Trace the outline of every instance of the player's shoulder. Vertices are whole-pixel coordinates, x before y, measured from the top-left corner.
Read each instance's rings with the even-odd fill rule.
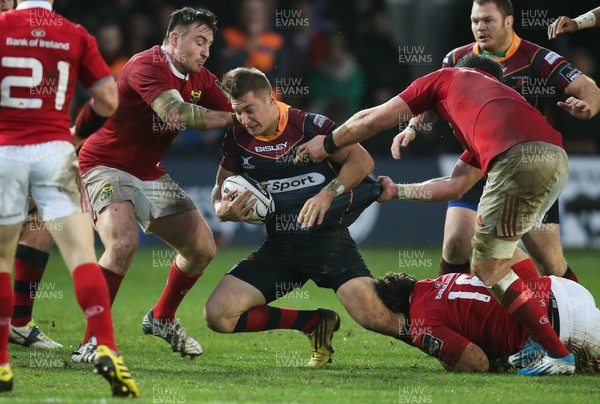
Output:
[[[309,112],[292,108],[290,108],[291,122],[304,132],[304,134],[319,135],[324,135],[334,129],[336,125],[335,122],[326,116],[321,114]]]
[[[556,62],[564,60],[564,57],[557,53],[538,44],[525,40],[521,40],[519,47],[518,52],[522,54],[531,62],[537,61],[551,65],[554,65]]]
[[[198,73],[194,73],[190,74],[189,78],[192,83],[196,84],[201,86],[201,88],[206,88],[214,86],[218,87],[222,89],[221,84],[216,75],[206,68],[202,67]]]
[[[447,53],[443,60],[442,66],[447,67],[454,66],[461,58],[473,52],[473,47],[475,46],[475,42],[468,44],[456,48]]]

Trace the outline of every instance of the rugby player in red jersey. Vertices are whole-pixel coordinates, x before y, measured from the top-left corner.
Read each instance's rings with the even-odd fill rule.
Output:
[[[87,202],[82,194],[78,165],[69,127],[71,123],[68,108],[78,79],[84,84],[91,96],[90,107],[100,119],[112,115],[118,104],[115,84],[108,67],[101,57],[95,39],[84,29],[52,11],[52,1],[18,1],[18,9],[0,14],[0,77],[3,89],[0,98],[0,163],[2,196],[0,205],[0,391],[12,390],[12,378],[7,347],[13,299],[10,277],[18,239],[26,216],[29,196],[34,200],[72,275],[77,301],[87,317],[88,326],[97,337],[98,347],[94,370],[109,381],[113,395],[138,397],[139,393],[135,382],[116,350],[108,292],[95,257],[92,222]]]
[[[217,78],[203,66],[209,55],[216,31],[216,17],[209,10],[186,7],[172,13],[163,44],[134,55],[120,73],[117,82],[120,105],[115,114],[97,131],[88,138],[79,155],[80,166],[95,216],[95,226],[106,249],[99,262],[109,288],[111,302],[114,300],[122,280],[132,262],[139,240],[137,224],[146,232],[155,234],[176,250],[177,254],[172,263],[165,288],[158,301],[142,320],[143,333],[161,337],[170,344],[174,352],[195,357],[202,353],[201,345],[182,328],[175,316],[178,307],[216,253],[216,246],[210,229],[194,203],[168,174],[160,163],[163,153],[181,130],[222,128],[233,125],[234,120],[230,104],[220,88]],[[89,328],[82,343],[72,355],[74,361],[89,361],[94,357],[95,341]],[[94,120],[92,109],[84,107],[83,121]]]
[[[297,161],[308,156],[315,162],[340,148],[367,139],[380,131],[396,125],[406,117],[432,110],[449,122],[457,138],[466,149],[458,161],[451,176],[435,179],[417,184],[394,184],[389,177],[379,178],[385,189],[379,201],[387,201],[393,198],[438,202],[456,200],[485,175],[486,186],[478,207],[475,234],[472,240],[473,252],[473,272],[491,289],[491,293],[514,318],[521,323],[547,352],[541,360],[518,372],[527,375],[542,375],[552,373],[573,373],[575,369],[574,359],[554,333],[540,304],[532,298],[527,285],[507,266],[507,260],[512,257],[518,241],[532,226],[540,223],[542,218],[565,186],[568,176],[568,164],[560,133],[551,128],[542,115],[511,88],[501,83],[502,66],[488,57],[471,54],[460,60],[464,66],[477,68],[443,68],[416,80],[404,91],[384,104],[358,112],[335,131],[324,138],[316,138],[298,148]],[[577,116],[590,114],[590,106],[578,99],[568,111]],[[305,226],[313,226],[316,216],[311,212],[298,219]],[[399,154],[398,146],[406,146],[411,139],[406,137],[394,145],[393,154]]]
[[[437,358],[448,370],[482,372],[527,366],[531,362],[535,362],[544,352],[539,345],[531,342],[527,330],[512,318],[491,295],[487,287],[476,277],[465,274],[448,274],[435,279],[417,280],[410,275],[389,273],[384,277],[376,278],[376,290],[386,306],[394,312],[402,314],[404,327],[401,336],[402,340]],[[515,269],[525,261],[533,273],[528,284],[535,297],[545,305],[554,331],[567,348],[574,353],[577,371],[600,371],[600,313],[590,292],[575,282],[554,276],[538,278],[536,269],[526,255],[520,252],[519,258],[515,257],[513,265]]]
[[[241,221],[249,217],[251,205],[246,205],[250,195],[248,191],[232,200],[235,190],[221,197],[221,184],[231,175],[244,173],[258,181],[265,183],[275,200],[275,216],[266,223],[267,237],[261,247],[231,269],[217,285],[205,306],[205,320],[212,330],[223,333],[254,332],[275,329],[296,329],[308,335],[313,352],[308,366],[321,367],[331,362],[333,333],[340,327],[340,318],[334,311],[325,309],[300,310],[269,305],[274,300],[294,296],[295,291],[311,279],[320,287],[333,290],[352,318],[367,329],[397,337],[399,332],[398,317],[384,306],[375,293],[373,279],[347,229],[361,212],[377,199],[381,191],[380,185],[366,176],[373,170],[373,159],[360,145],[352,145],[316,165],[309,161],[296,165],[294,159],[296,147],[316,136],[330,133],[336,125],[327,117],[306,112],[276,101],[268,80],[264,74],[255,68],[236,68],[223,77],[223,87],[229,96],[240,123],[229,130],[225,137],[223,158],[218,171],[213,196],[214,210],[222,221]],[[297,217],[305,211],[317,212],[319,223],[313,229],[304,228],[297,223]]]
[[[36,294],[44,272],[52,245],[52,237],[41,220],[34,203],[30,201],[30,209],[29,214],[23,225],[15,256],[14,264],[15,268],[13,293],[13,310],[9,335],[9,341],[23,346],[35,348],[59,348],[63,346],[43,334],[32,318],[32,312]],[[0,12],[12,10],[14,6],[14,0],[0,0]]]
[[[583,29],[600,26],[600,7],[598,7],[573,19],[566,16],[559,16],[548,28],[548,39],[554,39],[559,35],[565,33],[571,33]]]
[[[580,119],[588,119],[600,110],[600,91],[594,82],[557,53],[520,38],[513,30],[513,9],[510,0],[474,0],[471,13],[471,26],[475,41],[452,51],[444,58],[443,67],[452,67],[462,57],[472,53],[489,56],[503,64],[503,82],[516,90],[532,105],[544,114],[549,104],[564,94],[572,96],[564,102],[560,101],[559,105],[565,108],[571,108],[576,99],[586,102],[590,108],[587,114],[581,114]],[[449,202],[445,221],[440,274],[452,272],[469,272],[470,242],[473,235],[477,206],[482,194],[484,181],[480,181],[458,200]],[[560,276],[577,281],[576,276],[565,260],[560,241],[560,222],[558,200],[544,217],[541,226],[535,227],[523,236],[523,242],[528,252],[538,265],[541,274]],[[396,142],[407,136],[414,136],[423,123],[432,119],[429,112],[411,119],[406,129],[398,135]]]

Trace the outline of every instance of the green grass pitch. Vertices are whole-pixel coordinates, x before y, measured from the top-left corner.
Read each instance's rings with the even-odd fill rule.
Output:
[[[140,320],[157,299],[163,287],[173,255],[170,249],[157,247],[139,251],[112,309],[118,345],[138,383],[142,396],[140,402],[153,403],[238,402],[377,403],[532,402],[564,402],[575,403],[598,402],[600,383],[596,375],[577,375],[570,377],[524,378],[509,374],[454,374],[444,371],[436,360],[396,340],[363,330],[345,312],[332,291],[316,288],[312,283],[276,304],[296,308],[328,307],[337,310],[342,318],[341,328],[333,340],[335,351],[332,364],[323,369],[309,369],[304,366],[310,355],[307,338],[297,331],[279,330],[257,333],[222,335],[209,331],[204,324],[202,310],[207,297],[224,273],[252,249],[248,248],[224,248],[184,301],[178,313],[183,325],[203,346],[205,354],[193,361],[173,353],[165,342],[155,337],[142,335]],[[75,364],[70,361],[70,353],[84,333],[84,318],[75,301],[71,281],[59,255],[55,250],[41,285],[40,297],[35,307],[34,318],[46,334],[62,343],[66,347],[57,351],[33,350],[10,344],[10,349],[15,378],[14,392],[0,395],[1,402],[108,402],[110,395],[108,384],[93,373],[90,364]],[[388,271],[406,271],[423,278],[435,276],[440,251],[408,247],[383,249],[360,249],[374,275],[381,275]],[[567,259],[582,283],[600,300],[600,279],[597,266],[600,262],[600,251],[567,251]]]

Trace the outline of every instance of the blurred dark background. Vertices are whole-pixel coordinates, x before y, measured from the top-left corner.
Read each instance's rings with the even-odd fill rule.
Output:
[[[161,43],[171,12],[183,6],[206,7],[217,15],[220,29],[206,67],[219,77],[226,71],[236,66],[251,65],[258,67],[267,74],[279,99],[296,107],[325,114],[340,123],[360,109],[384,102],[401,91],[414,79],[439,68],[445,54],[454,48],[473,41],[470,24],[471,0],[315,0],[292,1],[260,0],[207,1],[121,0],[86,2],[71,0],[55,0],[56,11],[83,25],[97,38],[102,53],[116,76],[131,55]],[[546,39],[547,24],[560,15],[567,15],[573,18],[599,5],[598,1],[579,1],[575,2],[532,0],[528,1],[513,1],[516,33],[522,38],[553,50],[564,56],[590,77],[598,81],[600,28],[593,28],[562,36],[551,42]],[[589,121],[577,121],[557,107],[548,111],[548,120],[564,134],[566,150],[572,154],[600,154],[600,115]],[[436,155],[441,152],[459,153],[461,148],[444,122],[437,122],[431,131],[420,136],[402,156],[406,158]],[[181,134],[171,148],[170,153],[217,154],[221,146],[221,131],[205,132],[188,131]],[[400,128],[395,128],[368,141],[365,145],[373,154],[388,154],[390,141]],[[85,100],[85,92],[80,90],[74,110]],[[561,95],[556,100],[567,98]]]

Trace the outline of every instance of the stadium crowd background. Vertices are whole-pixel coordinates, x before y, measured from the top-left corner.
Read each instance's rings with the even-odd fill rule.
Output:
[[[470,25],[471,1],[447,0],[287,0],[179,1],[153,0],[106,0],[98,2],[82,2],[74,0],[60,0],[55,3],[56,11],[85,26],[97,39],[102,53],[116,75],[131,55],[161,43],[171,12],[183,6],[205,7],[217,14],[220,29],[206,67],[219,77],[226,71],[239,65],[253,65],[266,72],[280,99],[296,107],[325,114],[340,123],[359,109],[378,104],[405,88],[413,79],[439,68],[445,54],[454,48],[473,41]],[[564,56],[590,77],[600,81],[598,42],[600,44],[600,30],[593,29],[562,36],[551,42],[547,40],[546,29],[551,20],[561,15],[576,16],[597,6],[597,1],[551,2],[540,0],[524,1],[514,0],[514,27],[519,36],[553,50]],[[547,112],[548,120],[563,133],[565,147],[570,154],[600,154],[600,115],[589,121],[578,121],[556,107]],[[445,123],[437,121],[432,131],[423,133],[403,156],[411,158],[448,152],[458,153],[462,150]],[[202,132],[186,131],[179,136],[171,147],[170,153],[191,153],[205,155],[219,155],[221,144],[221,132]],[[398,131],[392,130],[371,140],[365,145],[371,153],[389,155],[391,140]],[[248,53],[240,50],[249,45],[246,32],[256,32],[256,42],[262,50]],[[72,111],[83,103],[85,91],[81,91]]]

